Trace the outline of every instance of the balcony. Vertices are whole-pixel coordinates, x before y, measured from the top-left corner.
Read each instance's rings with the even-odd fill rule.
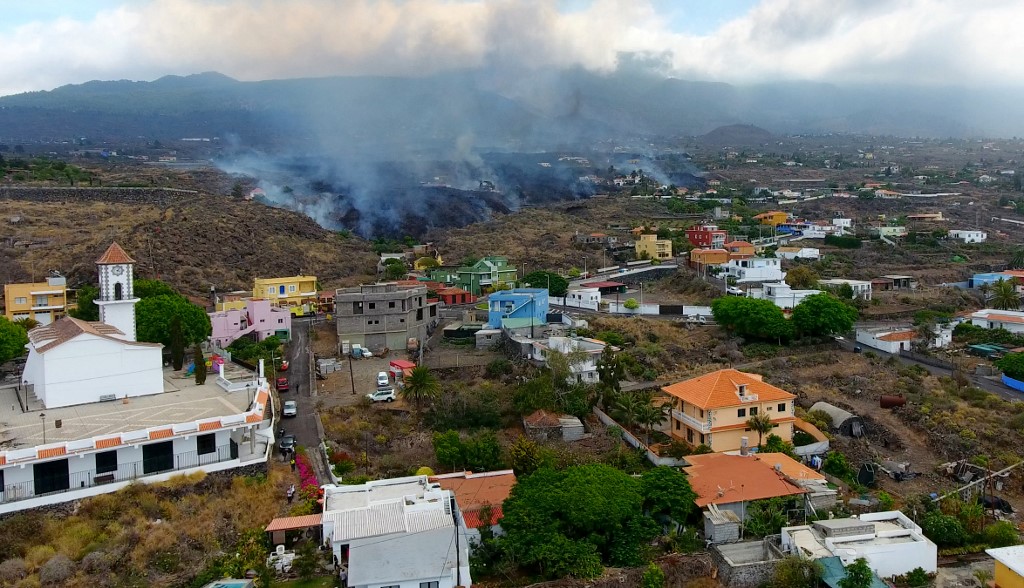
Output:
[[[739,400],[744,403],[757,402],[758,400],[758,395],[756,394],[744,393],[746,394],[739,395]]]
[[[701,433],[710,433],[712,428],[709,416],[704,422],[692,416],[677,410],[672,410],[672,415],[675,419],[684,423]]]

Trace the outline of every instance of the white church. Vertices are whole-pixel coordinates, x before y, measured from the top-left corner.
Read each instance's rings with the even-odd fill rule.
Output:
[[[29,331],[28,357],[22,376],[23,383],[47,409],[164,393],[164,380],[162,368],[162,345],[136,341],[135,306],[133,268],[135,262],[115,241],[96,262],[99,273],[99,294],[96,300],[100,313],[100,322],[89,322],[67,317]]]

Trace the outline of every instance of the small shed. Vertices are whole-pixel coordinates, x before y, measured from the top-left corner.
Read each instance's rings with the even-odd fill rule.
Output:
[[[823,402],[817,402],[811,407],[810,411],[821,411],[829,415],[832,419],[832,426],[834,430],[845,436],[854,437],[862,437],[865,432],[863,421],[860,417],[829,403]]]
[[[576,417],[569,415],[559,415],[541,409],[523,418],[523,424],[528,436],[537,439],[555,439],[560,437],[566,441],[575,441],[584,437],[584,428],[582,422]]]
[[[726,543],[733,543],[739,540],[740,521],[738,516],[730,510],[721,510],[713,503],[703,512],[704,530],[705,537],[711,542],[715,544]]]

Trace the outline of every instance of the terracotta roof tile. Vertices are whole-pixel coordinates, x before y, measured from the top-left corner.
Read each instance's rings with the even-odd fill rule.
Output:
[[[527,425],[535,427],[556,427],[561,425],[558,415],[552,414],[542,409],[540,409],[529,415],[523,419]]]
[[[38,450],[38,459],[42,459],[64,455],[66,454],[66,446],[62,446],[50,448],[42,449]]]
[[[149,432],[149,436],[150,440],[153,440],[171,437],[173,436],[173,429],[169,428],[164,429],[160,429]]]
[[[988,320],[993,320],[1003,322],[1024,324],[1024,316],[1017,316],[1001,314],[990,314],[985,317]]]
[[[113,242],[104,253],[100,257],[96,262],[98,264],[126,264],[135,263],[135,260],[128,255],[118,243]]]
[[[915,332],[911,330],[901,331],[888,333],[877,337],[878,340],[890,342],[905,341],[912,341],[915,337]]]
[[[491,505],[493,509],[500,509],[501,505],[509,496],[512,489],[516,483],[516,475],[510,470],[495,472],[487,472],[479,473],[463,472],[430,477],[430,481],[439,483],[442,488],[453,492],[460,508],[463,512],[477,510],[486,504]]]
[[[263,420],[261,414],[250,414],[246,416],[246,423],[258,423]]]
[[[83,321],[69,316],[65,316],[48,325],[35,327],[29,331],[28,336],[36,351],[40,353],[45,352],[83,334],[89,334],[108,339],[115,340],[127,345],[138,346],[160,346],[159,344],[125,340],[120,338],[125,335],[117,328],[101,322],[93,322]]]
[[[122,444],[122,440],[120,436],[116,437],[112,437],[103,439],[98,439],[95,443],[95,447],[98,449],[113,447],[117,446]]]
[[[211,421],[200,423],[199,427],[199,431],[208,431],[218,429],[222,426],[220,419],[215,421]]]
[[[738,395],[738,385],[746,384],[746,394],[754,394],[758,396],[758,402],[784,401],[794,399],[795,395],[764,382],[757,376],[732,369],[725,369],[661,388],[667,394],[704,409],[712,409],[744,405]]]
[[[491,512],[490,521],[485,521],[481,519],[482,509],[477,509],[468,511],[464,510],[462,512],[464,521],[467,527],[473,529],[480,528],[486,526],[492,526],[498,524],[503,517],[502,505],[492,505]]]
[[[290,530],[295,530],[318,526],[322,525],[322,514],[313,514],[300,516],[275,518],[268,525],[264,532],[268,532]]]
[[[803,494],[805,490],[787,480],[785,476],[772,469],[775,463],[783,464],[787,460],[794,461],[783,454],[772,454],[772,459],[764,459],[765,456],[743,456],[723,454],[688,455],[685,460],[692,465],[682,470],[689,476],[691,486],[698,496],[695,503],[702,508],[712,503],[718,504],[757,500],[775,497]],[[791,463],[783,466],[783,472],[793,467]]]
[[[7,462],[6,455],[0,455],[0,465],[6,465]]]

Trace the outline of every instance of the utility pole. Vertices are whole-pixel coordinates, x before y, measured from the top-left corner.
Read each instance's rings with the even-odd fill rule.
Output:
[[[351,391],[352,395],[356,395],[355,385],[354,382],[353,361],[352,356],[350,351],[348,364],[349,364]]]

